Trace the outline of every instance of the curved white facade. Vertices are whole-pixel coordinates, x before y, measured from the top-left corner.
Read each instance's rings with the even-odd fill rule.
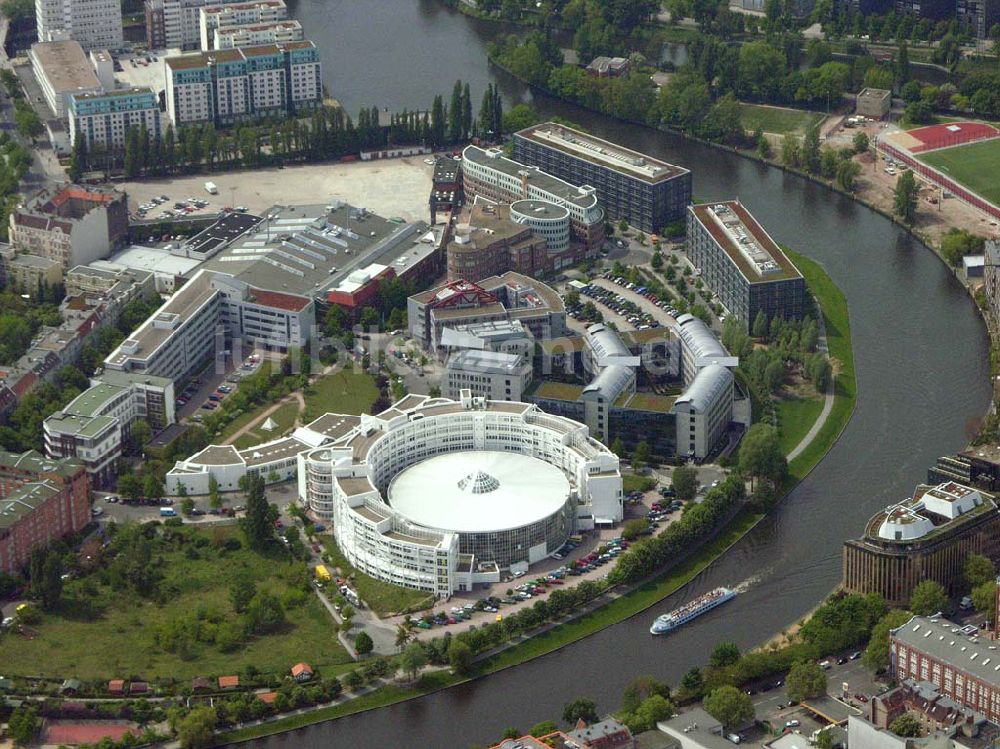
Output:
[[[566,207],[545,200],[519,200],[510,204],[510,217],[513,222],[529,226],[535,236],[542,238],[546,241],[547,252],[560,253],[569,249],[570,241],[570,213]]]

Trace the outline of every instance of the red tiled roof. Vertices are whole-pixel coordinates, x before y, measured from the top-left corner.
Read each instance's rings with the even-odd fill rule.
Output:
[[[57,192],[50,201],[57,207],[59,207],[69,200],[74,199],[98,203],[110,203],[114,201],[117,196],[111,194],[89,190],[81,187],[67,187]]]
[[[239,687],[239,677],[234,675],[230,676],[225,676],[219,677],[218,681],[219,687],[222,689]]]
[[[252,293],[254,302],[260,305],[296,312],[300,311],[306,307],[309,303],[309,299],[300,296],[271,291],[266,291],[258,289],[253,289]]]
[[[29,371],[16,382],[14,384],[11,388],[17,397],[20,398],[27,394],[38,380],[38,376],[33,372]]]
[[[115,693],[124,691],[125,681],[119,679],[117,680],[112,680],[108,682],[108,691]]]
[[[276,698],[278,693],[274,691],[256,694],[258,699],[266,704],[273,704]]]
[[[311,675],[313,672],[310,666],[303,662],[294,665],[291,670],[292,677],[297,677],[302,674],[307,673]]]

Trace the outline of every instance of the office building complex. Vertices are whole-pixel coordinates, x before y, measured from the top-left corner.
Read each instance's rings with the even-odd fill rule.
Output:
[[[890,657],[889,676],[898,683],[927,682],[940,694],[977,713],[993,723],[1000,721],[1000,666],[994,641],[981,633],[975,625],[960,627],[944,618],[914,616],[909,622],[890,632]]]
[[[47,104],[56,117],[60,119],[67,117],[69,96],[90,93],[99,93],[103,91],[103,86],[91,66],[80,43],[75,41],[52,41],[33,44],[29,52],[33,70]]]
[[[538,275],[546,269],[548,258],[545,239],[535,236],[531,228],[511,220],[511,207],[478,199],[467,206],[457,220],[453,237],[446,249],[449,281],[457,281],[464,278],[479,279],[512,271],[531,276]],[[568,246],[568,213],[566,226]]]
[[[322,100],[322,88],[319,52],[310,40],[245,48],[217,50],[167,58],[165,62],[166,87],[165,94],[168,115],[173,126],[200,122],[231,123],[240,119],[272,115],[296,114],[316,108]]]
[[[284,0],[261,0],[257,2],[238,2],[206,5],[198,10],[198,20],[200,47],[203,51],[220,48],[216,43],[216,32],[221,29],[228,29],[280,22],[288,19],[288,11]]]
[[[513,157],[515,161],[535,167],[571,184],[594,190],[600,205],[612,220],[624,219],[631,225],[646,232],[658,233],[669,223],[683,219],[691,197],[691,174],[689,170],[653,158],[568,127],[550,122],[537,125],[515,133]]]
[[[744,207],[737,200],[719,203],[695,205],[689,208],[687,241],[689,258],[708,287],[728,310],[748,327],[752,325],[758,314],[762,313],[768,318],[801,319],[805,313],[806,287],[803,277],[784,253]]]
[[[676,441],[677,454],[697,460],[707,457],[717,445],[721,443],[733,418],[734,392],[734,375],[728,367],[712,364],[701,370],[674,403],[673,410],[677,432]]]
[[[106,149],[123,149],[130,128],[145,129],[151,138],[160,138],[160,110],[156,94],[150,88],[131,88],[100,93],[74,94],[69,95],[67,111],[71,144],[76,145],[80,138],[90,152],[96,147]]]
[[[441,345],[443,328],[489,322],[519,321],[537,338],[559,337],[565,333],[565,307],[559,294],[541,282],[514,272],[509,272],[475,283],[465,280],[457,280],[412,296],[408,300],[408,323],[410,335],[421,343],[426,350],[435,352]]]
[[[481,350],[465,349],[450,356],[446,363],[443,392],[446,397],[457,399],[463,390],[469,391],[475,396],[500,401],[521,401],[531,382],[533,370],[530,358],[519,354]]]
[[[995,560],[1000,559],[1000,514],[993,496],[954,482],[947,482],[937,486],[919,485],[912,497],[890,506],[869,519],[862,538],[845,541],[843,555],[843,588],[849,592],[878,594],[892,605],[907,607],[912,590],[923,580],[935,580],[952,594],[959,592],[962,581],[964,562],[971,553],[981,554]]]
[[[462,152],[462,181],[466,204],[479,196],[494,202],[511,204],[525,200],[539,201],[564,208],[569,214],[571,239],[580,245],[584,256],[593,256],[601,247],[605,239],[604,224],[605,212],[599,203],[595,189],[589,186],[577,187],[542,170],[536,166],[529,166],[507,158],[501,148],[483,149],[477,146],[468,146]],[[572,264],[568,258],[562,264]],[[518,214],[523,216],[525,211],[519,210]]]
[[[27,567],[33,550],[44,547],[70,534],[82,531],[90,520],[89,486],[85,470],[80,462],[69,460],[49,460],[32,450],[21,454],[0,452],[0,572],[10,575],[18,574]]]
[[[71,39],[87,50],[103,48],[120,49],[123,45],[123,33],[121,4],[116,0],[35,0],[35,15],[39,42],[63,42]]]
[[[16,249],[57,261],[65,271],[77,265],[84,265],[107,256],[114,249],[122,246],[127,236],[128,228],[128,214],[125,195],[112,189],[78,185],[63,185],[42,190],[12,211],[9,218],[9,235],[11,244]]]
[[[688,313],[678,316],[674,330],[680,342],[680,370],[683,384],[688,387],[703,369],[713,364],[733,369],[739,365],[738,357],[731,356],[709,326],[702,320]]]

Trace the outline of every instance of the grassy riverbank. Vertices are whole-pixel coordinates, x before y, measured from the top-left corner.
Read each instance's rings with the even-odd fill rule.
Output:
[[[808,286],[820,306],[824,321],[829,352],[836,373],[835,384],[835,399],[831,411],[819,432],[808,446],[788,466],[793,485],[804,478],[819,462],[837,441],[850,419],[856,405],[857,389],[847,301],[840,289],[836,286],[819,263],[791,250],[784,248],[805,278]]]
[[[479,663],[472,679],[482,677],[552,652],[645,611],[680,589],[750,531],[766,515],[744,509],[711,541],[685,560],[602,606],[526,639]],[[850,418],[856,402],[856,387],[847,302],[845,297],[818,263],[785,249],[802,273],[822,310],[831,357],[836,361],[835,402],[825,423],[813,441],[790,465],[790,477],[785,489],[786,494],[813,469],[836,442]],[[449,687],[468,680],[441,671],[426,675],[412,687],[389,685],[347,702],[220,735],[220,743],[248,740],[388,705]]]

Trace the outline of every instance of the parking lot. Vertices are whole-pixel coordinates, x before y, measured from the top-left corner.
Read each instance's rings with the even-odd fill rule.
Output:
[[[218,204],[214,206],[211,200],[191,195],[184,197],[175,197],[165,194],[149,196],[146,202],[133,205],[130,198],[130,218],[136,221],[158,219],[179,218],[218,213]]]
[[[178,420],[190,419],[197,422],[202,421],[205,413],[216,409],[223,400],[237,388],[241,379],[257,371],[263,360],[263,355],[259,352],[255,352],[239,363],[235,363],[229,359],[222,360],[217,367],[214,363],[210,365],[198,376],[192,379],[188,384],[177,396],[175,405]]]
[[[568,307],[567,312],[571,319],[586,323],[583,313],[583,307],[588,301],[598,305],[605,317],[615,324],[621,330],[644,330],[660,328],[673,321],[674,308],[665,302],[654,301],[643,297],[646,292],[645,287],[639,287],[631,294],[628,285],[624,280],[596,279],[580,290],[580,305]],[[666,312],[662,319],[653,313],[653,308],[660,312]],[[647,302],[649,307],[641,307],[639,301]]]

